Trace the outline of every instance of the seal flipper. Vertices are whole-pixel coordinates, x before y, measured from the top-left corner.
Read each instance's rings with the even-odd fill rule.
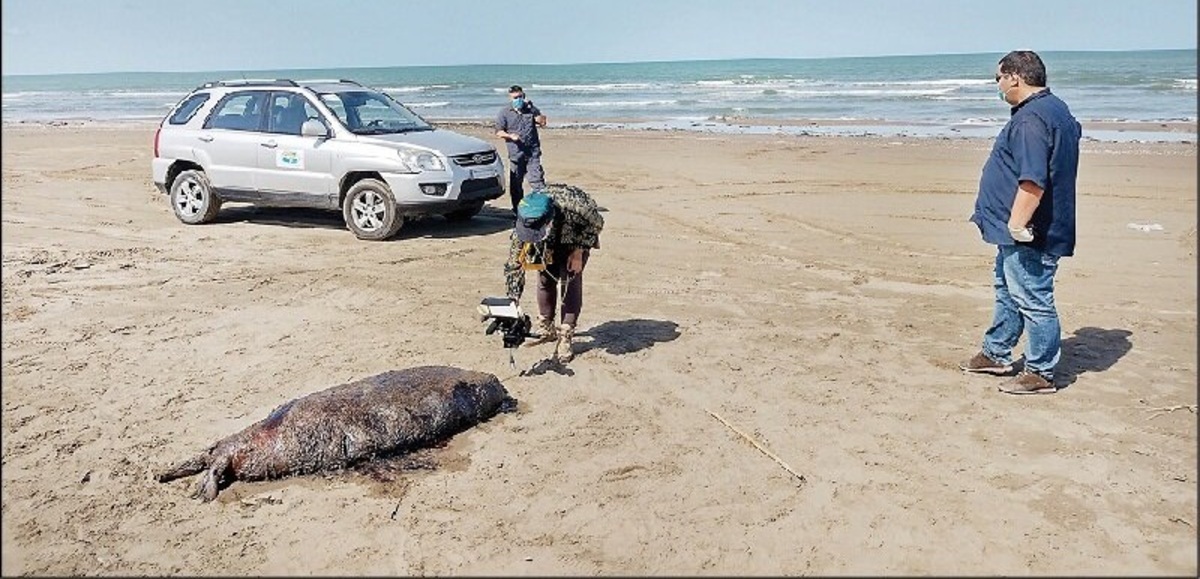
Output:
[[[230,465],[230,457],[226,455],[212,461],[211,465],[207,469],[201,480],[196,492],[196,496],[204,502],[209,502],[215,499],[221,488]]]

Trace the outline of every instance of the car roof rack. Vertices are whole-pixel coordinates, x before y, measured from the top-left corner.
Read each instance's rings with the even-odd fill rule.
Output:
[[[320,84],[335,84],[339,83],[352,84],[358,86],[364,86],[360,83],[353,80],[343,79],[306,79],[295,82],[303,85]]]
[[[287,79],[228,79],[230,80],[211,81],[205,83],[198,88],[229,87],[255,85],[276,86],[285,86],[296,87],[300,86],[293,80]]]

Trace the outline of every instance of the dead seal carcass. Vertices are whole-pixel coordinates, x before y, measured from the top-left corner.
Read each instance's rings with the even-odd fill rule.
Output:
[[[221,488],[236,480],[262,480],[339,469],[373,458],[402,453],[441,440],[491,417],[515,403],[495,375],[443,366],[426,366],[388,372],[310,394],[278,406],[268,417],[218,442],[200,454],[157,476],[161,483],[204,472],[196,494],[207,502],[215,498]]]

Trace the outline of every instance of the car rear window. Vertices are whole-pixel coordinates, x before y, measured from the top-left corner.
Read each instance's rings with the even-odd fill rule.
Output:
[[[179,105],[169,119],[169,123],[173,125],[179,125],[186,124],[195,114],[204,103],[208,100],[210,95],[207,93],[197,93],[187,98],[184,102]]]

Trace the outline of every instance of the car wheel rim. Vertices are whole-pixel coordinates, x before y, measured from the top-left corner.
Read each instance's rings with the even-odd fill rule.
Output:
[[[192,180],[183,181],[177,191],[176,200],[176,205],[181,214],[189,216],[194,216],[199,213],[202,207],[204,198],[204,192],[202,188],[199,184]]]
[[[374,231],[382,227],[386,213],[383,197],[374,191],[367,191],[355,198],[352,205],[352,215],[355,225],[363,231]]]

